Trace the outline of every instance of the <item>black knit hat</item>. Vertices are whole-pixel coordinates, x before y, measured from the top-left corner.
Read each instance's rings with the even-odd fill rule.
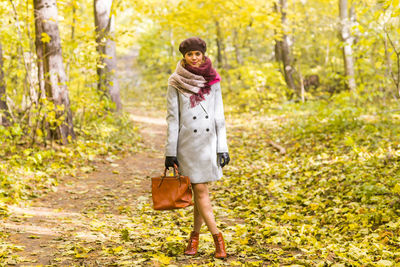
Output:
[[[205,41],[200,38],[196,37],[191,37],[187,39],[183,40],[179,46],[179,50],[182,54],[184,57],[186,53],[190,51],[199,51],[205,54],[207,48],[206,45]]]

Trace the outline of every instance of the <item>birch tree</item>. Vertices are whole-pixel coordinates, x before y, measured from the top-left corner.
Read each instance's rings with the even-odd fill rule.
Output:
[[[59,141],[64,144],[68,143],[70,139],[74,139],[75,135],[73,127],[73,122],[72,113],[70,108],[69,95],[68,89],[66,84],[67,80],[63,64],[63,60],[58,25],[58,16],[56,0],[34,0],[34,9],[36,36],[36,42],[35,40],[38,61],[39,75],[38,73],[39,84],[44,87],[46,98],[51,101],[54,105],[53,113],[55,114],[55,120],[48,121],[48,129],[51,139]]]
[[[351,23],[349,15],[348,2],[347,0],[339,0],[340,33],[341,39],[343,43],[343,53],[344,67],[347,81],[349,89],[354,92],[356,89],[353,54],[352,47],[353,41],[354,39],[350,31]]]
[[[94,6],[95,24],[97,48],[100,58],[97,69],[98,79],[98,89],[106,95],[109,95],[116,106],[117,111],[122,110],[122,104],[120,98],[120,93],[118,81],[116,75],[116,66],[117,62],[116,55],[116,45],[114,40],[115,24],[115,19],[113,14],[111,14],[112,0],[94,0]]]

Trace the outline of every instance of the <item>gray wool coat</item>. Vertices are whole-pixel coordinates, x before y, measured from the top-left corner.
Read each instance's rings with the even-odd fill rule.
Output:
[[[222,169],[217,163],[217,153],[224,152],[228,152],[223,104],[221,92],[220,82],[211,86],[210,94],[206,95],[204,100],[191,109],[190,104],[190,99],[178,91],[177,89],[170,85],[167,92],[167,120],[168,126],[165,156],[176,156],[179,163],[179,173],[185,176],[189,176],[192,183],[202,183],[219,180],[222,176]]]

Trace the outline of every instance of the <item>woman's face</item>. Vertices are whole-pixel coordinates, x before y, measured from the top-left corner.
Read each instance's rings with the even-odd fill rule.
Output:
[[[201,51],[190,51],[186,53],[184,57],[186,62],[190,65],[194,67],[199,67],[203,62],[203,55]]]

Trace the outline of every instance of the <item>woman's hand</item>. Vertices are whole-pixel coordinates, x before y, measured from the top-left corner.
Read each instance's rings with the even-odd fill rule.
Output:
[[[174,168],[174,164],[176,164],[179,168],[179,164],[177,158],[178,157],[168,156],[165,159],[165,168],[168,169],[170,168],[168,167],[170,167]]]
[[[218,163],[222,168],[230,162],[230,160],[229,153],[225,152],[221,153],[217,153],[217,161]]]

